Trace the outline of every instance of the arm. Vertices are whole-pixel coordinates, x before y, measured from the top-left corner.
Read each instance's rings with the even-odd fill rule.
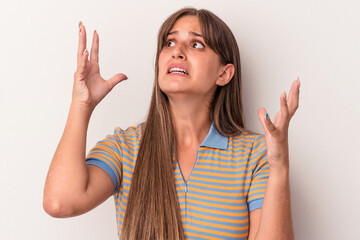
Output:
[[[274,170],[270,169],[269,179],[260,216],[256,219],[258,222],[258,230],[256,235],[253,239],[257,240],[264,239],[290,240],[294,239],[294,234],[293,230],[291,213],[290,200],[290,189],[288,169],[284,169],[277,172]],[[250,216],[250,221],[252,220]]]
[[[284,239],[289,240],[294,239],[291,214],[290,199],[290,192],[288,171],[284,170],[285,171],[277,173],[275,172],[270,172],[267,188],[266,190],[262,209],[256,209],[250,213],[250,230],[248,240],[263,239]],[[261,221],[262,228],[258,232],[260,223]]]
[[[90,60],[88,60],[88,53],[86,49],[86,34],[84,25],[79,24],[79,44],[77,58],[77,69],[74,75],[74,83],[73,88],[72,101],[67,121],[64,132],[55,153],[49,169],[44,189],[43,204],[44,210],[50,215],[56,217],[69,217],[79,215],[92,209],[108,198],[111,194],[113,190],[113,184],[111,179],[106,172],[95,166],[87,166],[85,161],[86,139],[88,125],[92,112],[96,106],[116,84],[128,78],[123,74],[117,74],[108,80],[104,80],[100,75],[99,70],[98,59],[99,41],[98,34],[94,31]]]
[[[264,129],[270,169],[268,183],[265,194],[263,203],[262,210],[250,214],[250,228],[249,239],[261,240],[264,239],[269,240],[273,239],[282,240],[290,240],[294,239],[294,235],[292,223],[290,200],[289,165],[288,142],[288,128],[290,120],[298,107],[300,82],[298,80],[293,82],[289,95],[288,102],[286,99],[286,93],[281,96],[281,110],[276,114],[274,123],[272,123],[269,117],[265,117],[266,109],[260,108],[258,114]]]
[[[66,127],[50,166],[44,189],[43,207],[48,214],[54,217],[69,217],[79,215],[92,209],[107,199],[111,194],[113,190],[113,183],[109,176],[100,168],[93,166],[87,166],[85,160],[86,139],[88,123],[91,114],[87,108],[82,105],[71,105]]]

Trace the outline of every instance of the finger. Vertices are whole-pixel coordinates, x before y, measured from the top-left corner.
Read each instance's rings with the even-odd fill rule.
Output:
[[[110,90],[114,87],[120,82],[124,80],[128,79],[126,75],[121,73],[114,75],[113,77],[107,80],[108,85]]]
[[[288,105],[290,119],[293,116],[298,108],[299,104],[299,97],[300,87],[300,83],[299,76],[292,84],[291,89],[289,93],[288,100]]]
[[[266,116],[266,112],[265,108],[259,108],[258,111],[258,117],[261,123],[265,133],[267,132],[267,130],[264,120],[265,114]]]
[[[78,65],[78,70],[77,70],[80,75],[83,75],[85,72],[88,59],[88,57],[89,53],[88,53],[87,49],[85,49],[81,57],[80,58],[79,67]]]
[[[281,115],[279,121],[279,126],[280,128],[284,128],[287,127],[290,119],[289,118],[289,111],[286,96],[286,92],[284,91],[285,92],[281,95],[280,100],[281,110],[280,108]]]
[[[98,59],[99,45],[99,37],[96,31],[96,29],[93,34],[93,40],[91,50],[90,57],[90,61],[98,63]]]
[[[79,27],[79,38],[78,47],[77,60],[78,66],[79,66],[83,56],[84,51],[86,48],[86,32],[85,27],[80,20]]]
[[[264,119],[265,125],[267,129],[271,135],[275,136],[277,132],[277,129],[270,119],[270,116],[267,114],[269,113],[267,113]]]
[[[265,109],[264,108],[260,108],[258,111],[258,117],[261,123],[265,133],[266,134],[270,133],[269,134],[273,135],[275,134],[277,130],[273,123],[271,122],[270,118],[267,113]]]

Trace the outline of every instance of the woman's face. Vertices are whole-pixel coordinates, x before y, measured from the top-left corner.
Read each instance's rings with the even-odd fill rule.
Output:
[[[211,48],[206,45],[202,36],[198,18],[195,16],[185,16],[178,19],[170,31],[166,39],[165,44],[159,56],[159,85],[162,91],[169,97],[182,94],[188,97],[194,96],[201,97],[211,97],[215,91],[217,86],[216,81],[221,73],[221,67],[220,58]]]

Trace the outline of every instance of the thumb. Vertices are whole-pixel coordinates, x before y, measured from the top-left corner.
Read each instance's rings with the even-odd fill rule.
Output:
[[[261,108],[258,110],[258,114],[259,120],[260,120],[263,127],[264,131],[265,134],[269,134],[269,133],[274,136],[279,134],[277,129],[270,119],[270,116],[268,116],[266,111],[265,108]]]
[[[261,123],[264,130],[264,134],[267,130],[266,123],[265,124],[266,113],[267,113],[266,109],[262,107],[263,108],[259,108],[258,111],[258,117]]]
[[[124,80],[128,79],[126,75],[121,73],[114,75],[113,77],[107,80],[110,90],[114,87],[120,82]]]

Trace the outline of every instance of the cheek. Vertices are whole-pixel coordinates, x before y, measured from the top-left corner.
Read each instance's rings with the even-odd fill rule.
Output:
[[[159,56],[158,65],[158,81],[160,89],[163,90],[163,79],[165,76],[164,72],[165,74],[166,68],[167,68],[165,55],[164,55],[162,51]]]
[[[162,73],[163,71],[166,67],[165,55],[162,51],[159,56],[159,67],[158,65],[159,69],[159,73]]]
[[[219,66],[214,60],[214,59],[207,57],[209,58],[204,58],[197,62],[197,69],[199,69],[199,72],[200,74],[208,79],[213,79],[217,77],[217,73]]]

